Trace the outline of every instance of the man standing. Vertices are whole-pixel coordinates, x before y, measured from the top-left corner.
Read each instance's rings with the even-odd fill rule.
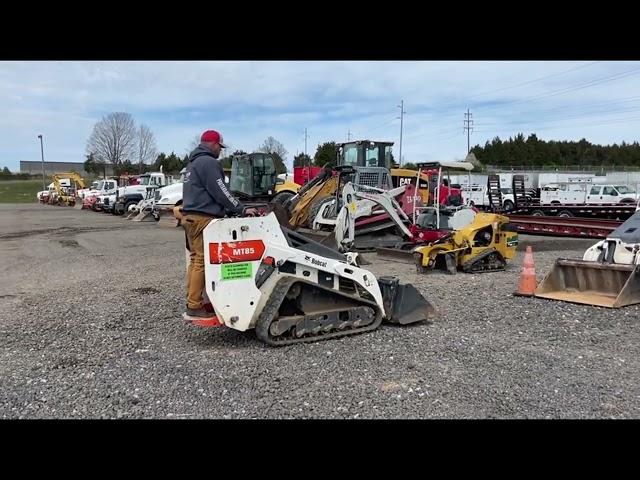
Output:
[[[186,232],[190,253],[190,261],[187,277],[187,309],[183,316],[184,320],[196,320],[215,316],[204,310],[202,303],[202,293],[205,286],[203,230],[212,219],[223,218],[226,214],[239,215],[244,213],[256,215],[255,209],[247,209],[228,189],[224,181],[225,177],[221,163],[217,160],[224,145],[222,137],[216,130],[206,130],[201,137],[201,143],[191,152],[183,186],[183,216],[182,223]]]

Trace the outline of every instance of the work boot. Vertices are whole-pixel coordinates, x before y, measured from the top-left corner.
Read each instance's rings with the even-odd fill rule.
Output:
[[[187,308],[183,315],[183,319],[189,321],[208,319],[215,317],[215,313],[211,312],[207,312],[204,308],[196,309]]]

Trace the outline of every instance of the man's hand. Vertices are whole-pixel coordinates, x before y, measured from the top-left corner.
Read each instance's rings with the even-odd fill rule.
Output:
[[[248,208],[244,210],[244,216],[254,217],[259,215],[259,213],[257,209],[255,208]]]

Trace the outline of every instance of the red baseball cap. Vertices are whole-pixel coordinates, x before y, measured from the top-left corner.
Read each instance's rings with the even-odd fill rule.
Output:
[[[223,142],[223,138],[221,134],[214,130],[207,130],[202,134],[201,138],[201,142],[219,143],[222,148],[226,148],[226,146]]]

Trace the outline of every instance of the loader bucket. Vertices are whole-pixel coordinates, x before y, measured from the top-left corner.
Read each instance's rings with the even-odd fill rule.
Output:
[[[412,284],[400,285],[397,277],[383,276],[378,279],[383,298],[383,302],[385,309],[385,320],[389,322],[403,325],[427,320],[431,318],[435,315],[435,309],[420,293]]]
[[[136,222],[151,221],[155,221],[155,220],[152,215],[152,211],[151,210],[147,208],[137,213],[132,220],[132,221]]]
[[[635,265],[615,264],[591,261],[564,259],[558,259],[550,272],[538,286],[534,295],[538,297],[575,303],[614,308],[640,303],[640,266]]]
[[[414,254],[412,249],[389,248],[385,247],[376,247],[376,255],[383,259],[387,259],[395,261],[400,263],[411,264],[411,265],[415,264]]]
[[[76,209],[82,209],[83,207],[83,199],[77,197],[73,208]]]

